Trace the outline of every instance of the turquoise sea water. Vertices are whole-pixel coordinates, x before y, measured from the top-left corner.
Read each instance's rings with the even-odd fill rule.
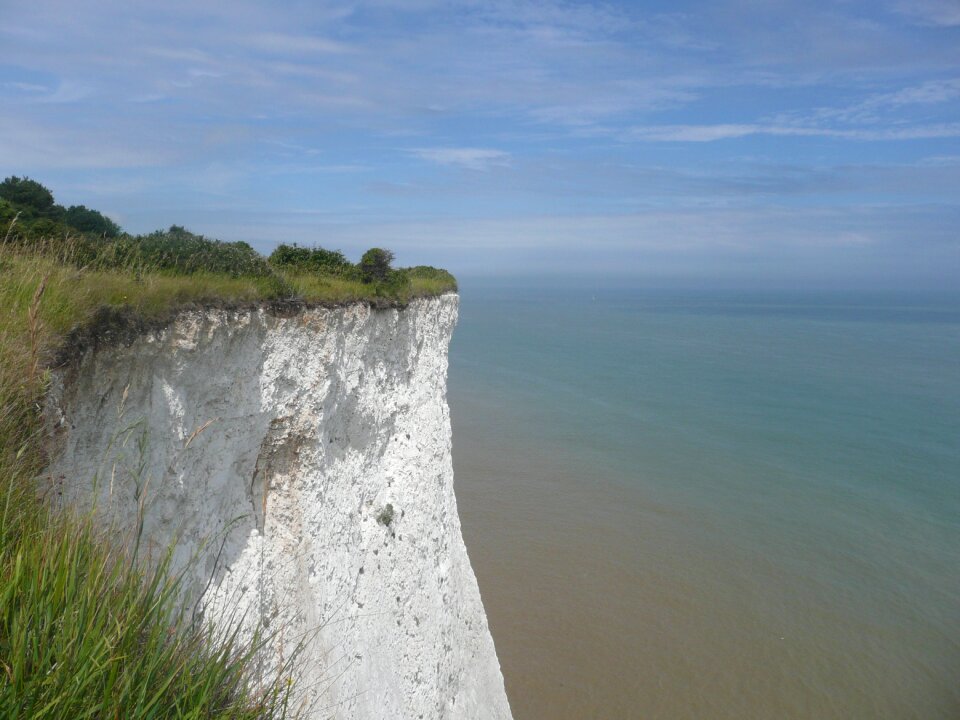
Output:
[[[461,285],[461,317],[451,350],[449,386],[457,493],[468,543],[517,720],[572,718],[960,718],[960,298],[953,296],[655,291],[632,286],[467,280]]]

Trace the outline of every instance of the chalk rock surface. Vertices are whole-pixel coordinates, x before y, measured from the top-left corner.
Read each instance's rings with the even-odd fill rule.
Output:
[[[373,309],[363,304],[279,313],[266,307],[239,310],[207,309],[181,313],[165,328],[140,335],[129,344],[90,350],[72,367],[56,374],[48,399],[54,489],[67,504],[92,506],[144,555],[176,542],[175,567],[186,568],[183,602],[215,622],[243,619],[248,632],[259,622],[272,634],[264,658],[268,674],[304,638],[297,697],[311,708],[307,717],[388,720],[511,718],[502,678],[475,578],[462,539],[453,486],[450,419],[446,398],[447,347],[457,318],[458,298],[453,294],[414,301],[405,309]]]

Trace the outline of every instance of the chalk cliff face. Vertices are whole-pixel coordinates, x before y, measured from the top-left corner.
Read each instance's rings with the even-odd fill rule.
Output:
[[[361,304],[332,309],[304,309],[279,315],[267,309],[187,311],[162,330],[144,334],[128,345],[89,351],[75,366],[56,375],[47,403],[54,445],[51,476],[64,501],[84,506],[96,502],[100,513],[146,553],[178,540],[175,566],[186,569],[184,601],[215,621],[244,618],[248,628],[258,621],[272,632],[266,667],[288,655],[301,636],[308,642],[300,662],[300,697],[312,707],[308,717],[369,719],[510,718],[503,682],[475,579],[463,544],[453,488],[449,413],[445,397],[448,343],[458,314],[456,295],[414,301],[407,309],[375,310]]]

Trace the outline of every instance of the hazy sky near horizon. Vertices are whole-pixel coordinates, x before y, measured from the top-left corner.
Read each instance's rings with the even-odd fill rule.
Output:
[[[955,286],[960,270],[960,0],[629,2],[592,3],[549,0],[390,0],[268,3],[264,2],[0,0],[0,173],[32,176],[52,189],[60,202],[102,209],[133,233],[179,224],[220,239],[248,241],[264,252],[283,241],[339,248],[354,256],[372,244],[393,248],[402,264],[442,264],[459,273],[582,272],[791,284]]]

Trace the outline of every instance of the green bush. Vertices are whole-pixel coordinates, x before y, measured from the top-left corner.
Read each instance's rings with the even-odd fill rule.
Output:
[[[63,238],[67,235],[69,231],[67,227],[61,223],[51,218],[44,217],[31,219],[29,217],[21,217],[19,223],[23,231],[22,233],[28,241],[36,241],[45,238]]]
[[[63,222],[70,227],[81,232],[110,237],[117,237],[121,231],[118,225],[98,211],[89,209],[82,205],[68,207],[63,216]]]
[[[329,250],[319,247],[308,248],[295,245],[280,244],[268,258],[268,262],[274,267],[292,270],[337,275],[347,274],[353,266],[340,250]]]
[[[371,248],[364,253],[359,264],[360,275],[362,280],[367,283],[387,280],[391,269],[391,264],[394,259],[394,255],[391,251],[379,248]]]
[[[264,258],[245,242],[223,242],[192,233],[180,226],[172,226],[166,231],[159,231],[143,236],[125,236],[105,241],[88,241],[84,244],[81,259],[98,268],[128,268],[149,270],[168,271],[186,275],[202,272],[220,273],[233,277],[265,277],[272,274],[272,270]]]
[[[414,281],[422,281],[440,286],[449,291],[457,291],[457,283],[455,277],[448,271],[430,266],[416,266],[408,269],[409,277]]]

